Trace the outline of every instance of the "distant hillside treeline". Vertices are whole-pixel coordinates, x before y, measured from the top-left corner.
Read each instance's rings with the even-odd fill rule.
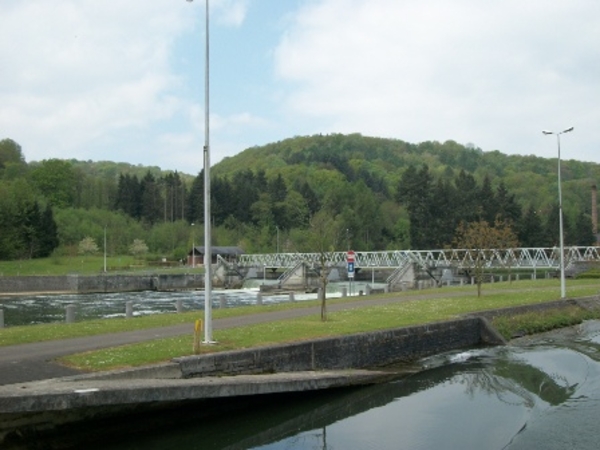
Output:
[[[461,221],[487,220],[491,224],[497,216],[511,222],[522,246],[554,246],[558,240],[558,220],[556,159],[546,159],[533,156],[507,156],[497,151],[485,152],[449,141],[411,144],[398,140],[375,138],[355,134],[297,137],[260,147],[250,148],[233,157],[227,158],[212,168],[211,198],[214,245],[240,245],[248,252],[311,251],[311,224],[315,216],[327,217],[328,228],[333,228],[331,246],[338,250],[350,248],[364,250],[440,248],[451,245],[456,228]],[[153,254],[182,259],[193,241],[201,244],[203,233],[203,172],[196,176],[121,163],[50,159],[34,163],[26,163],[19,145],[10,139],[0,141],[0,241],[0,259],[26,258],[47,255],[49,251],[75,253],[77,244],[89,235],[100,245],[106,228],[108,251],[112,254],[125,253],[134,239],[144,239]],[[593,242],[590,198],[591,186],[600,175],[600,165],[570,160],[562,162],[563,197],[566,243],[586,246]],[[40,224],[35,232],[23,225],[22,216],[37,208]],[[52,231],[54,222],[56,239],[45,243],[33,242],[32,236],[44,236]]]

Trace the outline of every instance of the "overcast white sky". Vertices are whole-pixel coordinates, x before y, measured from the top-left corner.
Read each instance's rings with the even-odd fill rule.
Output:
[[[341,132],[395,138],[415,143],[431,140],[471,143],[487,151],[557,157],[556,138],[542,135],[541,129],[558,131],[574,125],[575,131],[561,138],[562,158],[600,162],[600,0],[211,0],[211,159],[213,164],[246,148],[300,135]],[[12,138],[21,145],[27,161],[57,158],[122,161],[197,174],[201,170],[204,139],[204,0],[0,0],[0,138]]]

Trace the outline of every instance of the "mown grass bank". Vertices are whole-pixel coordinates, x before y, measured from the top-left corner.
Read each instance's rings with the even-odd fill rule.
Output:
[[[104,255],[76,255],[74,256],[52,256],[48,258],[39,258],[27,260],[0,261],[0,276],[38,276],[74,274],[87,275],[96,275],[104,272]],[[203,267],[192,268],[188,266],[180,265],[170,266],[152,265],[149,261],[137,259],[130,255],[108,256],[106,262],[107,273],[141,273],[148,272],[171,273],[190,272],[203,273]]]
[[[454,319],[464,314],[491,309],[542,303],[559,299],[558,283],[549,281],[533,284],[529,282],[495,285],[494,289],[479,299],[471,290],[461,289],[433,290],[419,292],[419,298],[415,298],[416,293],[402,296],[396,295],[397,301],[383,305],[375,305],[329,313],[327,322],[321,321],[318,314],[293,319],[229,329],[215,330],[214,337],[219,344],[200,347],[202,353],[239,349],[385,329]],[[191,325],[189,335],[147,342],[70,356],[61,360],[64,364],[91,371],[143,365],[165,361],[173,358],[192,354],[193,339]],[[586,319],[600,317],[593,314],[579,314],[571,314],[567,320],[549,316],[542,319],[538,325],[529,329],[542,331],[551,327],[572,325]],[[570,285],[569,298],[584,297],[598,294],[599,283],[588,281]],[[524,326],[518,323],[512,328],[506,324],[505,331],[509,337]],[[373,301],[382,296],[372,296]]]
[[[533,312],[509,316],[503,316],[497,317],[492,320],[492,326],[507,340],[517,337],[545,332],[550,330],[572,326],[579,324],[586,320],[594,320],[600,319],[600,311],[591,311],[575,306],[568,307],[559,309]]]

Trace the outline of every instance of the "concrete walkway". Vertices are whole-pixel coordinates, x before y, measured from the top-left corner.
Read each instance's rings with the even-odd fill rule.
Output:
[[[0,347],[0,385],[19,383],[74,375],[81,372],[53,363],[53,359],[72,354],[146,341],[183,335],[193,335],[193,323],[173,326],[86,337],[11,346]],[[320,314],[320,306],[263,313],[223,319],[213,319],[213,330],[232,328]],[[354,299],[345,303],[329,304],[327,308],[329,312],[394,303],[403,301],[427,298],[470,295],[463,292],[458,293],[443,289],[440,293],[359,300]]]

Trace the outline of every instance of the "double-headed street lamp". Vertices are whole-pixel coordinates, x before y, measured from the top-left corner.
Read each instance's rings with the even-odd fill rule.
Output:
[[[209,106],[209,0],[205,0],[205,103],[205,135],[204,156],[204,218],[205,240],[204,246],[205,250],[204,258],[205,276],[205,304],[204,343],[207,344],[215,343],[212,337],[212,300],[211,296],[212,286],[212,258],[211,235],[211,224],[210,219],[211,215],[210,194],[210,137]],[[187,0],[189,3],[193,0]]]
[[[562,198],[561,181],[561,167],[560,144],[560,135],[569,132],[573,131],[574,127],[570,127],[560,132],[554,132],[546,130],[541,131],[546,135],[556,135],[558,148],[558,187],[559,209],[559,227],[560,259],[559,257],[560,269],[561,295],[562,299],[566,298],[565,273],[564,260],[564,243],[563,220]]]

